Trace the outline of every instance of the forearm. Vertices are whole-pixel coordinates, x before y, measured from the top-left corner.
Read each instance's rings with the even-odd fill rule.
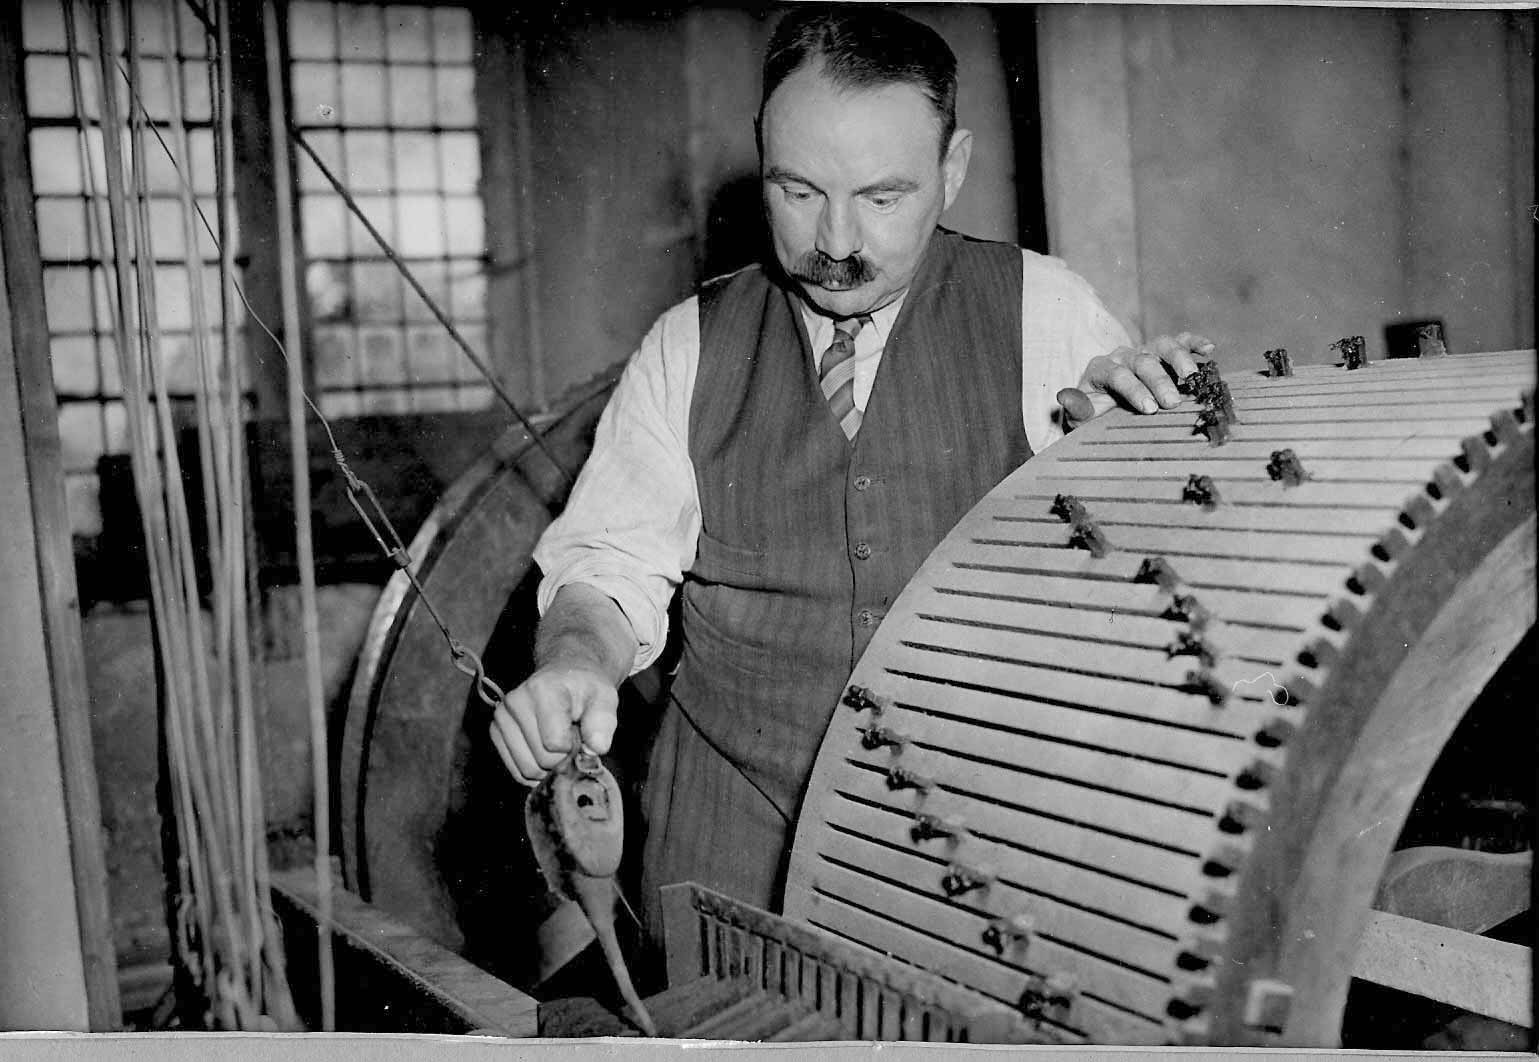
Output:
[[[539,669],[580,669],[597,673],[617,687],[628,677],[635,659],[638,641],[625,615],[611,598],[583,582],[562,586],[539,624],[536,641],[536,664]]]

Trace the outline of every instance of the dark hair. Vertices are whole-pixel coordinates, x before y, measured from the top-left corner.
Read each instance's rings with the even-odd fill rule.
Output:
[[[943,158],[956,128],[955,107],[958,61],[940,34],[913,19],[874,4],[847,7],[813,4],[789,14],[777,24],[766,51],[760,109],[755,124],[762,152],[762,118],[769,98],[784,80],[804,66],[821,58],[825,75],[838,87],[849,89],[874,88],[896,83],[912,84],[921,91],[934,107],[941,133],[940,151]]]

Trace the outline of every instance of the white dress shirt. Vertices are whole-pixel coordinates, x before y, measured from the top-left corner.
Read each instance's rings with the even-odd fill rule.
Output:
[[[577,581],[590,584],[613,599],[632,625],[639,644],[633,673],[654,661],[666,642],[668,606],[675,590],[693,564],[701,520],[696,481],[688,449],[690,410],[700,349],[697,298],[690,298],[661,315],[631,358],[597,427],[593,448],[562,514],[547,528],[532,556],[544,574],[537,598],[542,616],[560,587]],[[1130,343],[1127,333],[1105,308],[1089,284],[1058,259],[1023,250],[1022,319],[1022,423],[1034,453],[1059,438],[1057,390],[1076,385],[1088,360]],[[889,334],[902,304],[902,298],[878,311],[856,337],[854,404],[864,412]],[[803,308],[815,359],[832,341],[833,321]]]

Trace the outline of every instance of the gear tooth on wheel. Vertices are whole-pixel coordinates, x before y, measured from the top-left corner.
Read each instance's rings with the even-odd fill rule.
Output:
[[[1351,631],[1362,621],[1363,611],[1349,598],[1344,597],[1334,600],[1322,618],[1322,622],[1328,627],[1337,631]]]
[[[1500,443],[1504,445],[1510,445],[1523,441],[1525,430],[1523,424],[1519,422],[1518,413],[1513,410],[1501,410],[1491,418],[1492,428]]]
[[[1401,524],[1411,530],[1415,531],[1424,528],[1434,520],[1438,513],[1437,507],[1425,492],[1419,492],[1408,499],[1403,508],[1399,518]]]
[[[1388,582],[1388,576],[1380,565],[1371,560],[1358,566],[1347,580],[1347,587],[1353,593],[1359,595],[1373,595],[1380,591]]]
[[[1412,541],[1402,528],[1392,527],[1379,538],[1370,551],[1374,557],[1381,561],[1392,561],[1409,551],[1412,545]]]
[[[1431,481],[1426,488],[1427,492],[1436,498],[1446,500],[1454,498],[1463,490],[1465,484],[1464,477],[1451,461],[1436,467],[1433,471]]]
[[[1483,434],[1466,437],[1461,443],[1461,455],[1455,459],[1455,463],[1464,472],[1478,475],[1486,470],[1491,460],[1490,446]]]

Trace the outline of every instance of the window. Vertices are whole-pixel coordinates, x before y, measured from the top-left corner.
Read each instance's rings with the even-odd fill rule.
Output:
[[[52,357],[72,529],[81,536],[100,533],[102,519],[96,463],[103,456],[127,451],[127,428],[107,294],[112,265],[104,250],[110,243],[94,20],[88,3],[74,4],[80,64],[77,107],[62,3],[28,2],[22,13],[30,151]],[[136,3],[133,16],[142,60],[140,97],[153,125],[175,148],[177,131],[186,131],[189,157],[181,161],[206,216],[217,226],[213,132],[203,28],[182,4]],[[197,386],[191,349],[192,319],[178,177],[154,136],[146,133],[146,167],[156,275],[157,316],[168,348],[168,389],[174,401],[189,401]],[[196,250],[212,342],[218,349],[220,309],[217,252],[205,232]]]
[[[287,5],[290,107],[294,123],[476,351],[487,355],[487,272],[470,12],[464,7],[295,0]],[[126,426],[107,299],[112,263],[103,252],[109,238],[92,6],[85,0],[74,3],[83,108],[76,107],[63,5],[56,0],[26,0],[22,11],[30,153],[72,528],[77,535],[99,535],[102,523],[98,461],[127,451]],[[309,314],[308,350],[317,404],[328,417],[480,410],[493,404],[491,390],[304,153],[298,151],[295,175]],[[189,156],[183,162],[207,219],[218,226],[209,71],[204,27],[185,0],[135,0],[132,17],[143,62],[141,95],[152,123],[175,149],[185,129]],[[169,348],[173,402],[189,402],[196,386],[189,344],[192,329],[178,179],[153,135],[146,144],[160,324]],[[218,255],[204,233],[198,249],[213,346],[219,343]],[[248,254],[270,253],[271,242],[239,247]]]
[[[472,60],[473,36],[469,11],[459,8],[301,1],[288,6],[292,118],[310,145],[353,194],[364,213],[411,267],[413,273],[478,353],[486,350],[486,261]],[[298,180],[318,403],[327,415],[453,411],[486,408],[493,400],[490,389],[307,156],[300,152]]]

